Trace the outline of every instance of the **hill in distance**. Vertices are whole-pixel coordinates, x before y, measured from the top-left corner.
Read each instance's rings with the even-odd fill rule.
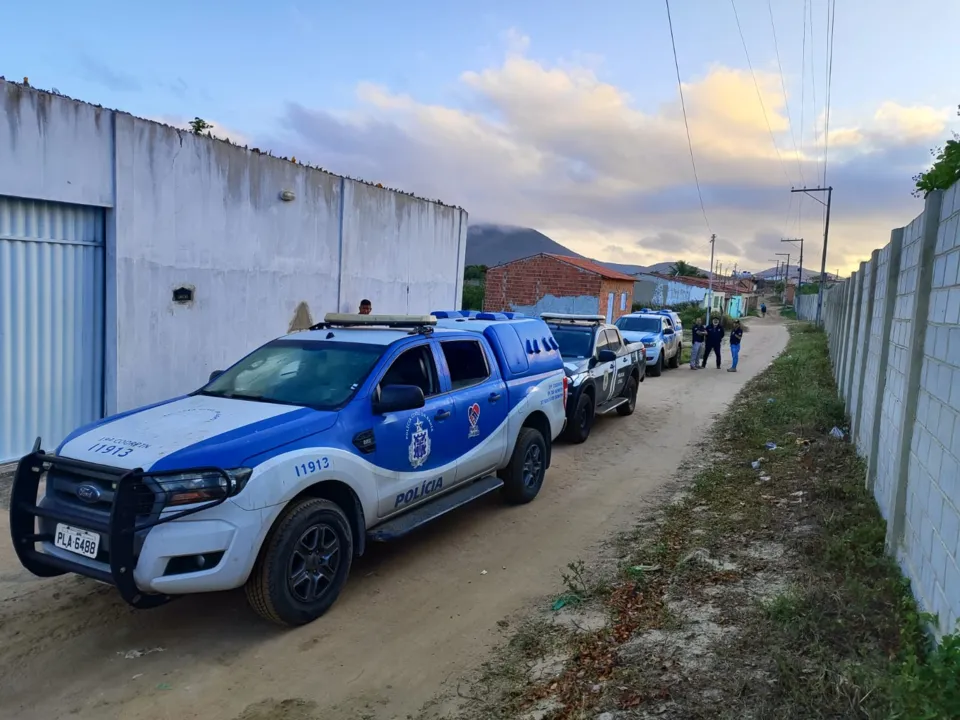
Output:
[[[569,249],[540,232],[531,228],[483,223],[469,226],[467,238],[466,265],[485,265],[489,267],[542,253],[548,253],[580,258],[586,257]],[[630,275],[645,272],[668,272],[674,262],[662,262],[647,266],[607,262],[594,260],[600,264],[613,270]]]
[[[547,253],[580,258],[585,257],[572,251],[532,228],[487,224],[478,224],[468,226],[465,265],[485,265],[490,267],[541,253]]]

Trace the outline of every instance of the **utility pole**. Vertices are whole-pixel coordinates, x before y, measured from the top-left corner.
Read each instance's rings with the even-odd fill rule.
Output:
[[[786,304],[787,294],[787,289],[789,285],[789,275],[790,257],[790,253],[777,253],[777,255],[784,256],[787,258],[785,267],[784,278],[783,302]]]
[[[817,304],[816,319],[816,325],[821,326],[822,305],[823,303],[826,267],[826,263],[828,247],[829,228],[832,199],[832,186],[825,188],[820,187],[814,188],[808,188],[792,189],[790,193],[802,192],[808,195],[822,204],[826,206],[826,212],[824,226],[824,235]],[[812,192],[827,192],[827,202],[823,203],[822,201],[810,194]]]
[[[713,270],[714,266],[714,255],[716,235],[712,233],[710,241],[711,247],[710,269],[707,300],[708,298],[706,320],[708,327],[709,325],[713,299],[713,280],[714,274]]]
[[[804,238],[794,238],[792,239],[781,239],[781,242],[786,242],[793,243],[800,242],[800,255],[798,269],[798,290],[802,283],[803,261],[803,250]]]

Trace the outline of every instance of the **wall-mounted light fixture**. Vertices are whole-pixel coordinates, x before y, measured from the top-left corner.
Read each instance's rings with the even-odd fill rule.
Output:
[[[286,202],[293,201],[296,197],[294,192],[290,190],[282,190],[280,194],[280,199]]]

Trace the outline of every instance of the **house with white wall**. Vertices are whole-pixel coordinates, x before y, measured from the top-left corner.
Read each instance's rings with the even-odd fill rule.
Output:
[[[0,462],[27,453],[38,435],[49,449],[80,424],[198,388],[213,370],[222,368],[309,317],[316,321],[329,311],[355,311],[363,297],[373,301],[374,312],[425,313],[438,308],[460,308],[468,216],[465,210],[336,175],[225,142],[0,79]]]

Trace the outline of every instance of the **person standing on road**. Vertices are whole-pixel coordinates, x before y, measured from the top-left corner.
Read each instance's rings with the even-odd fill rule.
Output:
[[[691,369],[699,369],[700,356],[703,349],[703,345],[706,337],[706,329],[703,317],[698,317],[692,329],[692,345],[690,365]]]
[[[705,352],[701,367],[705,367],[712,351],[716,355],[716,365],[717,369],[721,369],[721,345],[725,332],[719,317],[714,316],[706,331]]]
[[[767,308],[765,304],[766,303],[761,303],[761,306],[760,306],[762,317],[766,317]]]
[[[741,324],[739,320],[735,320],[733,329],[731,333],[730,342],[730,347],[732,358],[732,365],[728,370],[728,372],[737,372],[737,368],[743,331]]]

